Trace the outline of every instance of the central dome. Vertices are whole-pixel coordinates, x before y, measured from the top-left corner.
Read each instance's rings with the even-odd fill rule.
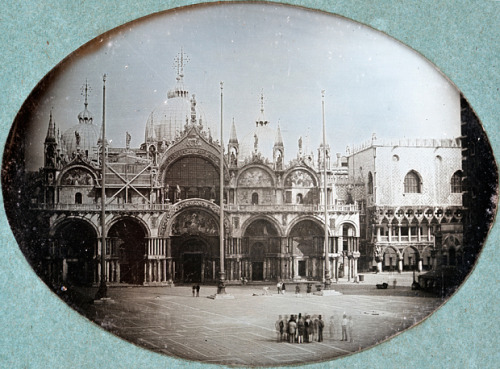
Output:
[[[175,140],[179,133],[182,132],[186,123],[195,121],[201,125],[205,121],[204,116],[200,109],[196,105],[195,95],[189,96],[189,92],[183,83],[182,74],[177,77],[177,82],[175,87],[167,93],[167,99],[153,110],[149,116],[146,124],[145,137],[146,141],[150,140],[170,142]]]
[[[61,144],[66,154],[71,157],[77,150],[89,157],[93,157],[96,155],[97,145],[100,135],[100,131],[99,127],[93,124],[93,116],[87,108],[87,100],[85,100],[84,109],[78,116],[79,123],[64,131],[61,137]]]

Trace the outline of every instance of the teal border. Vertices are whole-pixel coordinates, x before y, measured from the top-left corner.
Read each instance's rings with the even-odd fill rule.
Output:
[[[366,0],[320,1],[289,0],[281,2],[332,12],[371,26],[390,35],[418,51],[435,64],[463,92],[485,126],[496,157],[500,154],[499,116],[500,54],[500,1],[441,1],[431,0],[409,1],[370,1]],[[160,356],[135,347],[91,325],[51,294],[33,273],[16,244],[2,208],[0,218],[0,368],[111,368],[202,367],[206,366]],[[198,2],[186,0],[167,1],[153,0],[81,0],[75,1],[40,0],[36,2],[25,0],[0,2],[0,146],[4,146],[8,132],[17,112],[38,81],[68,54],[98,35],[124,23],[151,13]],[[452,299],[420,325],[372,349],[346,358],[309,366],[314,368],[341,367],[399,368],[404,367],[461,368],[487,368],[497,366],[500,359],[498,351],[499,314],[498,277],[500,270],[495,247],[499,239],[500,228],[497,220],[473,273]]]

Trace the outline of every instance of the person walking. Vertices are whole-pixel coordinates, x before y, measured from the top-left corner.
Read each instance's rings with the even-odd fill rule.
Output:
[[[281,294],[282,282],[280,281],[278,281],[277,286],[277,290],[278,294]]]
[[[342,332],[342,337],[341,341],[347,341],[347,327],[348,321],[347,316],[344,312],[343,317],[343,318],[341,322]]]
[[[323,335],[324,323],[322,319],[322,315],[319,315],[318,320],[318,342],[322,342],[323,340]]]
[[[200,287],[200,286],[198,283],[196,286],[196,297],[199,297]]]

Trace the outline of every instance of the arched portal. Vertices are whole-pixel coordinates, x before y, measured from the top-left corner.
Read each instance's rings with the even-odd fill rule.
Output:
[[[292,226],[294,227],[290,230],[289,239],[292,245],[293,263],[293,270],[294,278],[298,277],[305,278],[310,277],[314,278],[322,276],[322,262],[320,258],[324,248],[324,230],[318,223],[311,220],[303,220]]]
[[[383,271],[392,271],[397,270],[398,257],[397,252],[391,247],[389,247],[384,250],[383,257]]]
[[[403,270],[409,271],[416,270],[417,270],[418,263],[419,259],[419,254],[417,250],[413,247],[408,247],[404,250],[403,255]]]
[[[144,256],[146,253],[146,233],[141,224],[136,220],[129,218],[125,218],[118,221],[111,226],[108,233],[108,251],[111,255],[111,263],[112,267],[108,271],[108,279],[111,281],[117,281],[121,283],[140,284],[144,283]]]
[[[280,265],[278,257],[280,250],[281,240],[278,232],[274,225],[269,221],[264,219],[258,219],[251,223],[246,229],[244,234],[243,243],[247,245],[249,252],[251,267],[250,277],[254,280],[264,280],[277,278],[280,274]]]
[[[220,257],[219,242],[219,223],[215,215],[208,211],[197,208],[193,208],[182,211],[172,220],[170,236],[172,248],[172,257],[173,277],[174,281],[181,283],[200,283],[215,281],[219,270]]]
[[[54,239],[54,247],[52,251],[53,260],[59,267],[54,268],[54,274],[49,277],[53,281],[58,281],[80,285],[87,285],[92,284],[94,277],[94,263],[93,259],[96,252],[97,236],[95,229],[86,221],[79,219],[69,219],[58,226],[55,232]]]

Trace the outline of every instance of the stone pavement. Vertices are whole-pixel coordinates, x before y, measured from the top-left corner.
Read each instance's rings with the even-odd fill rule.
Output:
[[[228,286],[226,291],[234,296],[234,300],[213,300],[206,297],[216,291],[216,286],[201,286],[200,297],[192,297],[191,286],[167,287],[125,287],[108,289],[111,300],[105,303],[88,305],[85,312],[87,317],[116,335],[145,348],[171,356],[213,364],[250,366],[271,366],[299,364],[328,360],[369,347],[420,321],[443,303],[442,299],[429,296],[398,284],[396,289],[378,290],[370,283],[350,284],[343,281],[333,288],[342,292],[341,296],[319,296],[303,294],[297,296],[289,290],[285,295],[278,295],[273,284],[270,288],[271,296],[263,296],[263,285]],[[325,322],[324,341],[301,344],[278,342],[275,327],[278,315],[299,314],[321,314]],[[353,317],[353,343],[341,341],[341,319],[344,312]],[[330,316],[334,316],[334,324],[330,327]],[[89,295],[94,291],[86,290]]]

